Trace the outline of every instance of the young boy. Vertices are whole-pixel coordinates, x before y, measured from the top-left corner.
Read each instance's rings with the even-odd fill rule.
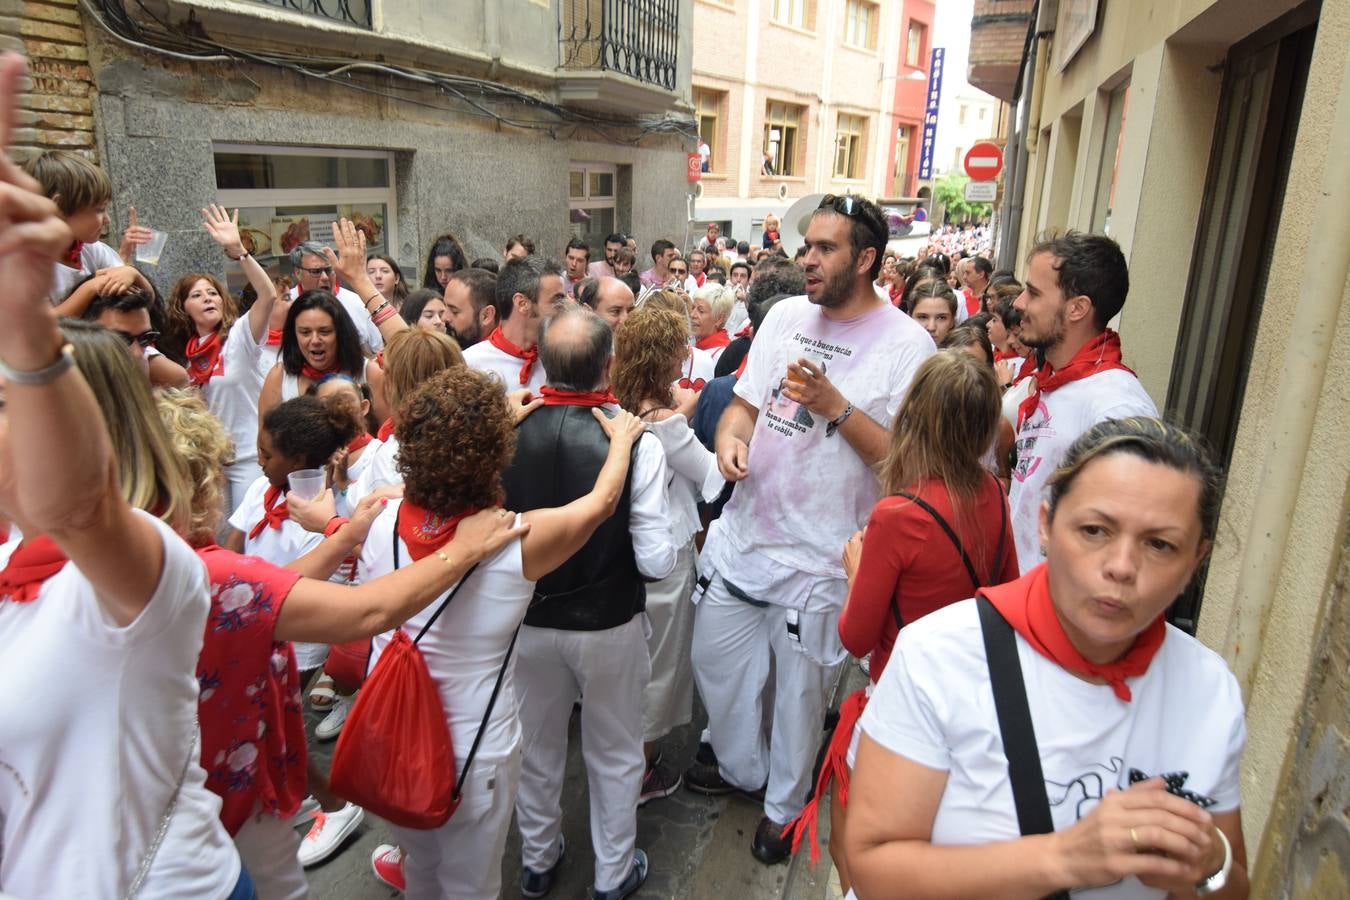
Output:
[[[103,294],[122,294],[137,284],[153,297],[155,291],[146,278],[121,255],[99,239],[110,223],[106,210],[112,195],[112,185],[103,170],[82,156],[64,151],[46,151],[28,159],[22,168],[41,185],[44,194],[54,201],[76,239],[66,260],[55,265],[51,300],[62,316],[79,317],[94,297]],[[123,239],[123,255],[129,256],[136,245],[148,239],[147,229],[137,228],[134,218]]]

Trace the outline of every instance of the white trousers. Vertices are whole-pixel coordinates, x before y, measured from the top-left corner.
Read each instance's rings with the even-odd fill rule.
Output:
[[[568,725],[575,699],[582,697],[581,720],[582,751],[588,779],[591,835],[595,861],[594,889],[601,891],[617,888],[631,871],[636,839],[636,812],[645,766],[642,743],[642,694],[650,674],[650,660],[643,630],[642,614],[623,625],[603,631],[570,631],[522,626],[517,645],[516,684],[523,737],[522,770],[516,804],[517,821],[522,837],[523,866],[539,872],[551,868],[558,859],[562,817],[560,800],[568,746]]]
[[[304,900],[309,897],[309,888],[306,876],[297,856],[302,839],[290,822],[269,814],[254,814],[248,818],[233,839],[243,865],[252,879],[259,900]]]
[[[646,610],[651,626],[651,635],[647,642],[651,663],[651,676],[643,695],[643,742],[657,741],[676,728],[689,723],[692,717],[693,677],[691,654],[695,608],[690,598],[697,578],[695,545],[692,539],[678,551],[674,570],[668,577],[647,586]]]
[[[459,807],[445,824],[436,829],[426,830],[389,826],[404,854],[405,896],[410,900],[477,900],[497,897],[501,890],[501,867],[520,770],[520,753],[517,747],[508,758],[493,762],[475,759],[469,771]]]
[[[811,785],[812,768],[824,736],[822,730],[828,691],[838,666],[840,647],[837,631],[839,610],[798,614],[798,640],[788,630],[789,609],[777,605],[756,606],[731,596],[721,575],[714,576],[696,610],[692,658],[696,682],[709,716],[709,736],[724,779],[748,791],[766,785],[765,814],[776,823],[787,824],[801,812]],[[771,729],[767,741],[763,727],[765,687],[773,673]]]

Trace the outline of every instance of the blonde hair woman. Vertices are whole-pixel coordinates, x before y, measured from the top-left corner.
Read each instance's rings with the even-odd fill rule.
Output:
[[[736,302],[736,296],[734,290],[713,282],[700,288],[694,293],[690,306],[690,320],[696,349],[708,352],[715,362],[732,339],[726,329],[726,324]]]

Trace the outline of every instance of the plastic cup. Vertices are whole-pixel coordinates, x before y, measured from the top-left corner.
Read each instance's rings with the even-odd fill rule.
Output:
[[[291,472],[288,476],[289,489],[294,493],[305,500],[313,500],[318,498],[322,493],[325,487],[325,473],[323,469],[303,469]]]
[[[135,258],[137,262],[157,266],[167,239],[167,233],[155,230],[151,230],[150,240],[143,244],[138,245],[135,250]]]

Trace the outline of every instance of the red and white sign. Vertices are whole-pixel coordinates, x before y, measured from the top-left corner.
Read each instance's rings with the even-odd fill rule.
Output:
[[[989,181],[995,179],[1002,170],[1004,159],[1002,149],[997,145],[988,141],[980,141],[973,145],[964,157],[964,170],[973,181]]]
[[[697,152],[692,152],[687,154],[687,178],[688,182],[692,183],[701,182],[701,177],[702,162],[701,155]]]

